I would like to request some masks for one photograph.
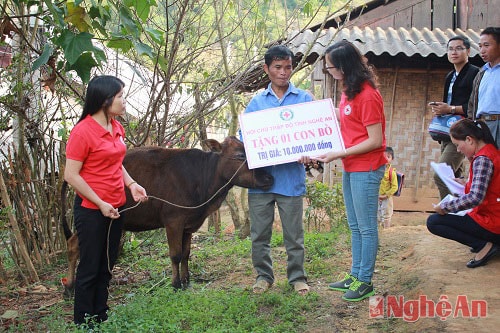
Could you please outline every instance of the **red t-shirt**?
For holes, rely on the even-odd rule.
[[[384,155],[386,145],[385,134],[385,119],[383,101],[379,91],[371,86],[367,81],[362,86],[361,92],[356,95],[353,100],[347,100],[347,97],[343,92],[339,106],[340,116],[340,125],[341,133],[346,149],[368,139],[368,133],[366,127],[378,123],[382,123],[383,141],[382,146],[372,151],[363,154],[351,155],[342,159],[344,170],[348,172],[363,172],[375,170],[386,164],[387,160]]]
[[[126,152],[126,146],[124,140],[124,127],[117,121],[112,119],[113,136],[94,120],[91,116],[87,116],[74,127],[70,134],[66,148],[66,158],[69,159],[83,162],[80,174],[87,183],[96,193],[100,198],[117,208],[123,205],[126,200],[123,179],[122,162]],[[82,206],[86,208],[98,209],[97,206],[79,194],[83,198]]]

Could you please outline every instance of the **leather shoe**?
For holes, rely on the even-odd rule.
[[[481,266],[486,264],[489,259],[495,254],[497,253],[499,249],[497,245],[493,244],[489,251],[488,252],[483,258],[478,260],[474,259],[474,258],[469,261],[466,265],[469,268],[473,268]]]

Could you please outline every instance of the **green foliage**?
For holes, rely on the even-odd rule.
[[[190,290],[182,292],[176,292],[168,288],[160,288],[152,294],[142,294],[135,297],[125,306],[117,307],[107,322],[101,325],[100,330],[104,332],[286,332],[301,332],[300,324],[304,322],[303,313],[311,307],[309,301],[289,291],[278,290],[267,293],[261,297],[255,297],[246,290],[239,288],[232,288],[228,290],[207,290],[196,286]]]
[[[305,211],[306,223],[308,230],[332,230],[340,226],[346,226],[347,222],[341,184],[336,183],[331,190],[325,183],[315,181],[307,183],[306,194],[307,207]]]
[[[314,232],[305,234],[306,258],[305,268],[310,278],[317,278],[323,276],[329,276],[333,274],[332,268],[331,264],[324,260],[327,258],[332,258],[342,253],[344,242],[339,241],[346,238],[344,236],[349,234],[349,230],[345,224],[340,224],[337,228],[327,233],[322,233]]]
[[[38,14],[46,25],[51,27],[50,32],[46,32],[48,40],[43,44],[44,48],[39,57],[33,63],[32,70],[36,70],[48,62],[49,58],[61,50],[63,57],[59,58],[59,68],[65,68],[69,70],[75,70],[83,82],[88,82],[93,68],[100,66],[106,60],[101,50],[93,45],[93,40],[100,39],[109,41],[108,46],[124,52],[129,51],[133,46],[137,51],[137,55],[144,55],[154,60],[157,56],[151,46],[141,41],[146,33],[157,43],[163,46],[164,38],[160,30],[148,28],[144,25],[152,13],[152,8],[158,8],[155,0],[144,1],[134,0],[111,2],[104,4],[100,2],[68,1],[55,2],[51,1],[38,1],[32,0],[30,4],[39,8],[46,8],[45,12],[40,11]],[[24,4],[20,2],[15,5],[21,8]]]
[[[92,37],[94,36],[86,32],[76,34],[70,31],[64,31],[57,40],[58,44],[62,47],[65,52],[65,57],[70,65],[74,64],[83,53],[93,51],[94,47],[92,43]]]
[[[237,275],[232,275],[237,271],[241,272],[241,266],[247,267],[249,274],[253,273],[250,255],[251,243],[249,239],[230,238],[220,239],[200,233],[196,235],[190,263],[192,281],[189,290],[175,291],[170,285],[170,275],[164,273],[165,265],[169,266],[168,251],[164,233],[159,230],[134,234],[127,234],[124,250],[117,265],[130,274],[147,271],[145,280],[133,282],[133,276],[127,285],[113,285],[111,291],[109,318],[96,331],[104,333],[113,332],[214,332],[254,332],[258,333],[279,332],[306,332],[307,316],[321,316],[325,302],[314,291],[305,297],[295,293],[286,280],[280,280],[266,293],[259,295],[253,294],[249,285],[242,287]],[[345,237],[348,232],[344,229],[338,228],[333,232],[305,234],[306,258],[306,269],[310,277],[321,277],[333,275],[335,267],[328,260],[337,255],[344,245],[339,240]],[[42,316],[35,321],[29,321],[28,315],[16,319],[18,323],[9,327],[6,332],[30,331],[45,332],[87,332],[84,327],[78,329],[67,319],[72,317],[70,310],[73,302],[59,302],[46,309],[50,314]],[[285,276],[286,257],[282,254],[279,233],[274,234],[271,248],[277,274]],[[212,282],[225,282],[215,287]],[[28,322],[37,327],[26,327]],[[203,279],[198,277],[204,273]]]
[[[47,63],[54,50],[51,44],[45,44],[44,47],[43,51],[39,58],[34,61],[32,65],[32,70],[36,70],[42,66],[42,65]]]
[[[283,234],[281,233],[273,233],[271,240],[271,245],[272,247],[276,247],[283,246],[284,244]]]
[[[12,258],[12,257],[9,253],[9,247],[6,245],[11,241],[9,238],[10,231],[10,227],[8,215],[10,213],[14,213],[13,207],[10,206],[6,207],[2,207],[0,210],[0,260],[2,263],[4,269],[9,270],[15,267],[15,263]]]
[[[48,41],[44,43],[45,51],[39,51],[40,57],[34,62],[34,70],[47,63],[47,50],[53,50],[53,55],[62,48],[63,52],[61,62],[69,62],[69,66],[74,66],[82,53],[78,53],[80,47],[87,43],[73,43],[70,47],[68,42],[56,36],[87,34],[94,40],[102,40],[109,47],[125,53],[133,51],[138,55],[146,56],[144,60],[158,64],[162,68],[167,69],[166,62],[173,56],[169,52],[182,53],[184,49],[212,49],[215,44],[222,47],[230,40],[237,55],[248,59],[249,46],[260,48],[270,41],[284,38],[290,30],[323,18],[322,14],[331,13],[332,7],[341,7],[345,1],[338,2],[335,6],[327,2],[319,0],[256,0],[240,2],[221,2],[217,5],[210,1],[206,2],[191,1],[181,2],[174,1],[158,2],[154,0],[100,1],[63,1],[31,0],[30,5],[40,8],[38,15],[46,25],[52,27],[47,34]],[[85,83],[92,69],[101,65],[95,50],[85,48],[94,59],[96,63],[86,62],[84,67],[75,69]],[[223,12],[222,22],[224,41],[218,40],[223,35],[218,35],[213,31]],[[19,7],[23,7],[25,2],[14,2]],[[221,66],[212,66],[213,71]],[[196,61],[191,66],[196,67]]]
[[[158,271],[162,272],[169,263],[168,256],[168,246],[164,231],[160,229],[156,230],[138,233],[127,233],[125,237],[129,240],[124,242],[122,252],[118,260],[119,265],[126,264],[134,270]]]

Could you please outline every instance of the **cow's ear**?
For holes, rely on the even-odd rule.
[[[220,152],[222,151],[222,147],[220,143],[217,140],[213,139],[206,139],[208,140],[203,140],[203,145],[208,149],[213,152]]]

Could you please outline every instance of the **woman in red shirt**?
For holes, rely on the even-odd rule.
[[[338,159],[342,159],[343,168],[342,179],[343,192],[348,222],[351,232],[352,261],[351,270],[342,280],[329,285],[330,289],[344,292],[343,299],[349,301],[359,301],[375,294],[374,289],[371,281],[374,269],[378,246],[378,231],[377,218],[379,189],[387,161],[384,155],[385,147],[385,121],[383,101],[379,91],[376,87],[376,77],[372,70],[367,64],[366,60],[352,43],[344,40],[334,44],[327,49],[325,57],[328,72],[335,79],[342,83],[343,89],[340,103],[336,113],[340,121],[340,131],[346,148],[342,151],[333,151],[313,159],[323,162],[328,162]],[[312,158],[302,157],[301,162],[309,163]]]
[[[125,114],[126,102],[123,93],[124,82],[113,76],[96,76],[88,84],[83,111],[80,119],[71,132],[66,149],[66,162],[64,178],[74,189],[76,193],[74,207],[74,222],[78,237],[80,259],[76,274],[74,308],[74,322],[79,325],[86,323],[89,327],[107,319],[107,310],[108,288],[112,269],[117,258],[123,220],[119,212],[126,201],[124,186],[128,187],[135,201],[147,200],[146,190],[135,182],[122,165],[126,150],[124,139],[124,127],[114,118]]]

